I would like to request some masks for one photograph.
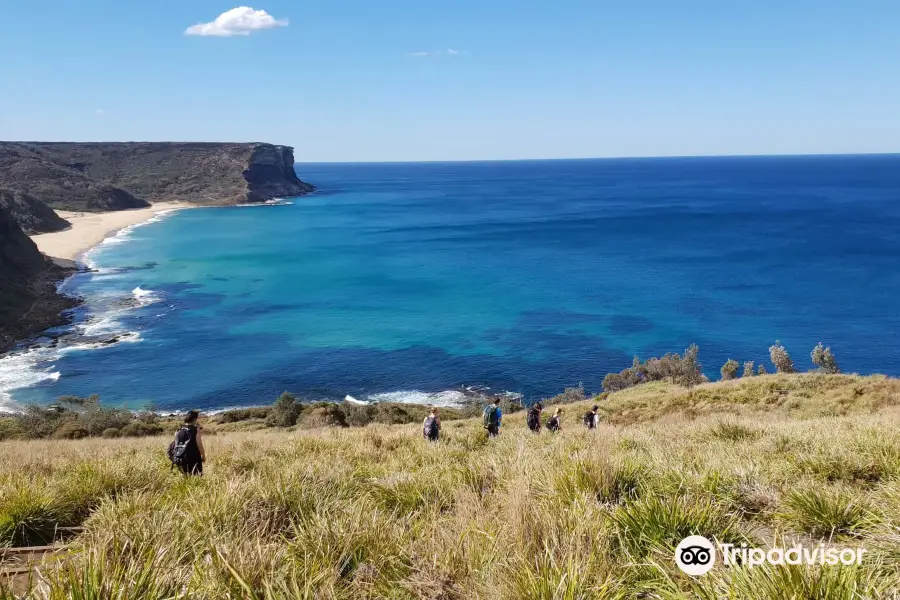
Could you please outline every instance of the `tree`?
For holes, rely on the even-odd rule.
[[[745,361],[742,376],[744,378],[751,377],[757,374],[754,370],[754,361]]]
[[[737,375],[739,367],[739,363],[734,360],[729,358],[720,369],[721,377],[722,380],[731,380],[737,378]]]
[[[781,345],[780,341],[776,341],[774,345],[769,348],[770,358],[778,373],[796,373],[792,360],[785,347]]]
[[[291,392],[284,391],[275,402],[269,415],[266,421],[271,425],[282,427],[289,427],[295,425],[302,410],[302,406]]]
[[[758,375],[766,375],[767,371],[764,365],[760,364],[758,367],[757,372]]]
[[[821,341],[814,348],[811,353],[811,358],[814,365],[820,370],[828,374],[834,374],[841,373],[830,347],[825,347]]]
[[[688,387],[702,383],[705,380],[701,370],[702,366],[698,360],[699,348],[696,344],[692,344],[685,350],[681,365],[681,373],[679,379],[679,383]]]

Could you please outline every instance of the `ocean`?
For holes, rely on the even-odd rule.
[[[285,389],[307,399],[455,403],[467,385],[520,393],[528,400],[551,396],[572,385],[599,392],[604,374],[630,366],[633,355],[645,358],[698,344],[705,374],[715,379],[726,358],[768,364],[768,346],[780,339],[801,369],[810,369],[810,351],[819,340],[831,346],[844,372],[900,374],[900,155],[867,156],[688,158],[398,164],[298,164],[298,176],[318,186],[318,193],[265,206],[191,209],[164,215],[107,240],[85,257],[96,271],[72,277],[63,287],[87,299],[70,331],[88,336],[0,357],[0,404],[7,407],[30,402],[47,403],[59,396],[99,394],[104,403],[139,407],[152,400],[159,409],[214,409],[271,403]]]

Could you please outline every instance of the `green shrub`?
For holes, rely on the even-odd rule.
[[[270,413],[267,418],[267,424],[279,427],[289,427],[296,424],[299,416],[303,409],[302,405],[292,393],[286,391],[281,394],[272,407]]]
[[[165,430],[162,426],[154,424],[150,424],[139,421],[133,421],[120,428],[120,435],[123,437],[142,437],[160,435]]]
[[[115,438],[120,436],[120,430],[115,428],[108,428],[102,432],[102,438]]]
[[[720,369],[721,379],[724,380],[731,380],[737,378],[737,375],[739,367],[739,363],[732,359],[728,359]]]
[[[583,402],[587,399],[583,385],[580,383],[578,387],[569,387],[565,388],[563,393],[557,395],[545,401],[545,404],[569,404],[579,402]],[[503,408],[504,413],[510,412]]]
[[[324,427],[348,427],[345,415],[338,405],[331,403],[323,403],[309,407],[302,412],[302,425],[307,428]]]
[[[811,352],[812,363],[820,370],[828,374],[834,374],[841,373],[830,347],[825,347],[820,341]]]
[[[758,367],[757,371],[757,375],[761,375],[760,376],[768,374],[767,370],[764,365],[760,364]]]
[[[770,360],[776,368],[776,372],[781,373],[794,373],[796,372],[792,361],[785,347],[781,345],[780,341],[776,341],[774,345],[769,348]]]
[[[702,373],[702,365],[698,362],[699,347],[693,343],[685,352],[683,357],[675,353],[669,353],[660,358],[653,357],[642,363],[638,357],[634,357],[632,366],[617,373],[607,374],[602,383],[603,387],[606,392],[620,391],[646,382],[667,380],[690,388],[706,380]]]
[[[266,419],[272,412],[272,407],[251,407],[249,408],[235,409],[227,410],[217,416],[218,423],[231,423],[255,419]]]
[[[81,439],[89,436],[90,434],[86,428],[76,420],[64,421],[50,436],[54,439]]]
[[[748,426],[732,421],[719,421],[716,425],[711,428],[710,433],[712,437],[717,439],[736,442],[741,441],[758,439],[761,435],[759,431]]]

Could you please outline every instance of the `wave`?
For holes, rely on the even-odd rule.
[[[139,286],[132,290],[132,297],[138,302],[139,306],[146,306],[161,301],[162,298],[153,290],[146,290]]]
[[[0,358],[0,412],[14,412],[20,408],[12,399],[9,392],[16,389],[31,387],[44,383],[57,381],[61,375],[52,362],[56,355],[50,348],[38,348],[12,354]]]
[[[415,390],[401,390],[399,391],[382,393],[370,395],[367,398],[368,402],[373,402],[377,403],[386,402],[418,404],[450,407],[459,406],[465,403],[467,397],[462,391],[456,390],[448,390],[432,393]]]

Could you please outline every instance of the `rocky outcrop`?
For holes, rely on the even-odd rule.
[[[26,234],[58,231],[63,230],[70,226],[69,222],[59,216],[49,207],[28,194],[8,189],[0,188],[0,207],[8,212]]]
[[[59,313],[77,304],[75,300],[58,294],[56,290],[57,284],[68,272],[47,259],[24,233],[17,222],[6,209],[0,207],[0,351],[6,350],[17,340],[27,337],[64,322]]]
[[[298,179],[293,166],[293,148],[257,143],[60,143],[0,142],[0,185],[31,194],[38,200],[58,210],[100,211],[133,208],[161,201],[182,201],[205,205],[224,205],[259,202],[279,197],[296,196],[311,192],[314,188]]]

